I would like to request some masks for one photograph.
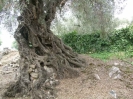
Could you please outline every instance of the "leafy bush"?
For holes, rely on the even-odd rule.
[[[63,41],[68,45],[73,48],[76,52],[81,53],[96,52],[102,51],[106,49],[106,50],[109,48],[107,48],[110,44],[111,43],[107,40],[100,39],[100,34],[98,33],[90,34],[80,35],[75,32],[71,32],[73,33],[66,34],[62,36]]]
[[[111,52],[124,51],[129,50],[129,47],[132,52],[133,50],[133,26],[131,26],[129,27],[118,30],[116,30],[109,35],[108,39],[104,40],[106,39],[101,39],[100,37],[100,33],[84,34],[85,35],[79,34],[78,35],[75,31],[71,33],[66,34],[60,37],[63,39],[64,43],[68,45],[73,48],[73,50],[79,53],[82,53],[97,52],[110,51]]]

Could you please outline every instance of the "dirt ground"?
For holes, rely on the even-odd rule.
[[[58,97],[55,99],[133,99],[133,65],[129,64],[132,62],[133,62],[133,59],[128,59],[125,61],[120,60],[116,59],[110,60],[106,62],[104,62],[98,59],[94,59],[90,57],[87,55],[81,55],[79,56],[83,58],[86,60],[87,64],[88,65],[84,68],[77,70],[80,72],[80,76],[76,78],[70,79],[64,79],[60,80],[60,84],[56,87],[57,95]],[[15,72],[11,72],[13,73],[4,74],[0,73],[0,95],[2,94],[4,90],[8,87],[10,82],[14,82],[15,80],[14,78]],[[10,54],[6,55],[2,58],[1,63],[5,64],[11,61],[11,59],[17,56],[18,54],[18,52],[11,52]],[[114,75],[120,75],[120,78],[114,79],[113,77],[109,77],[109,73],[111,72],[111,68],[114,66],[119,68],[120,72],[116,71]],[[22,97],[24,98],[11,98],[14,99],[28,99],[30,98],[26,98]],[[2,66],[0,66],[0,71],[2,71]],[[2,99],[1,96],[0,99]]]

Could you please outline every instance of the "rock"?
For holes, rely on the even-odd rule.
[[[117,97],[116,92],[113,90],[112,90],[108,93],[111,93],[109,94],[113,96],[111,97],[114,97],[116,99]]]
[[[11,63],[10,66],[13,67],[14,67],[14,64]]]
[[[44,69],[49,73],[53,73],[54,72],[53,68],[50,68],[46,66],[44,66]]]
[[[56,82],[51,80],[50,81],[50,85],[55,86],[56,86]]]
[[[114,76],[114,74],[117,75],[121,72],[119,68],[114,66],[110,69],[109,76],[110,77]]]
[[[29,68],[28,72],[31,73],[33,71],[32,68]]]
[[[35,79],[33,77],[29,77],[31,78],[29,79],[33,81]]]
[[[47,89],[51,89],[52,87],[50,83],[48,82],[50,81],[46,82],[45,81],[45,86]]]
[[[35,69],[36,66],[34,65],[30,65],[31,68]]]
[[[14,68],[18,68],[20,66],[17,64],[13,64],[12,68],[13,67]]]
[[[115,62],[114,65],[117,66],[120,64]]]
[[[2,63],[0,61],[0,66],[2,66]]]
[[[54,79],[58,78],[57,77],[57,74],[56,73],[52,73],[52,76],[50,76]]]
[[[98,80],[100,80],[100,78],[98,74],[94,74],[94,77]]]
[[[120,74],[119,74],[114,77],[112,78],[115,79],[121,79],[122,78]]]
[[[8,71],[9,70],[8,65],[6,65],[1,69],[4,71]]]
[[[36,79],[33,79],[33,84],[34,84],[38,81]]]
[[[10,49],[8,48],[3,48],[2,56],[5,55],[7,55],[10,51]]]
[[[30,74],[32,78],[38,79],[37,78],[39,77],[38,73],[32,72]]]
[[[50,85],[52,85],[54,87],[58,85],[59,85],[59,81],[57,80],[50,80],[49,83],[50,81]]]
[[[48,91],[47,95],[48,93],[48,99],[55,99],[54,93],[51,89],[50,91]]]
[[[57,86],[58,85],[60,84],[59,80],[55,80]]]
[[[38,70],[36,69],[33,71],[36,73],[38,73]]]
[[[14,58],[11,63],[13,64],[17,64],[19,60],[19,57],[18,56]]]

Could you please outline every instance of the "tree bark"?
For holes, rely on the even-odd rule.
[[[21,58],[19,63],[20,67],[20,77],[18,81],[14,84],[9,87],[5,93],[4,96],[10,97],[14,97],[17,95],[21,96],[26,95],[30,95],[32,99],[54,99],[56,95],[55,94],[55,85],[56,87],[58,81],[55,79],[59,79],[69,77],[74,77],[78,76],[78,72],[76,71],[75,67],[83,67],[85,62],[79,58],[77,54],[73,52],[71,48],[63,44],[63,42],[59,38],[54,35],[50,29],[51,22],[52,22],[55,16],[56,10],[57,7],[62,6],[61,4],[66,2],[66,0],[45,0],[45,2],[42,1],[44,0],[28,0],[19,0],[20,2],[21,9],[22,11],[21,16],[18,17],[19,25],[16,31],[14,36],[18,43],[19,47],[19,53]]]

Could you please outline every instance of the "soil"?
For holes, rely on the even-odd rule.
[[[65,79],[61,79],[59,84],[56,89],[58,98],[55,99],[133,99],[133,65],[131,64],[133,60],[132,58],[124,60],[113,59],[106,62],[104,62],[101,60],[92,58],[87,55],[83,55],[83,54],[79,56],[85,59],[87,63],[87,67],[77,70],[80,72],[80,76],[72,79],[69,78]],[[0,73],[0,96],[4,92],[9,85],[11,83],[15,82],[14,75],[15,77],[16,72],[11,72],[13,73],[4,74]],[[110,69],[114,66],[119,68],[121,72],[120,71],[121,78],[117,79],[112,79],[114,78],[110,77],[109,76]],[[10,52],[9,54],[4,56],[1,61],[1,63],[5,65],[5,64],[10,62],[11,60],[17,56],[18,56],[18,52]],[[11,98],[14,99],[29,99],[31,98],[24,97],[22,98]],[[0,66],[0,71],[2,71],[3,66]],[[0,99],[2,99],[1,96]],[[116,94],[116,98],[115,96]]]

